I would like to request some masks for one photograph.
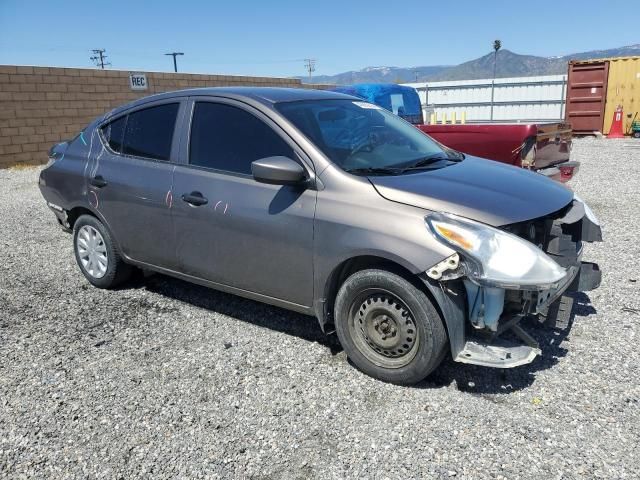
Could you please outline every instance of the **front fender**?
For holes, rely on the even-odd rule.
[[[466,338],[465,332],[466,324],[466,295],[464,287],[460,280],[445,282],[441,282],[435,281],[423,274],[420,279],[432,296],[436,303],[436,306],[445,324],[448,335],[452,357],[456,358],[459,353],[464,349]]]

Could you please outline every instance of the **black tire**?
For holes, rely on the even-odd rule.
[[[539,316],[540,320],[546,327],[565,330],[571,325],[571,317],[574,301],[573,297],[567,295],[563,295],[552,303],[548,308],[547,313]]]
[[[640,138],[640,132],[634,132],[633,135],[634,138]]]
[[[80,216],[74,224],[73,233],[74,254],[78,265],[85,278],[93,285],[99,288],[109,289],[115,287],[131,277],[132,267],[124,262],[121,257],[110,233],[106,227],[95,217],[86,214]],[[98,277],[90,273],[81,260],[78,246],[79,238],[79,234],[83,228],[88,226],[96,230],[102,238],[102,242],[107,260],[106,265],[106,271]]]
[[[425,292],[401,276],[384,270],[370,269],[357,272],[346,279],[337,295],[335,305],[335,327],[340,342],[350,360],[363,372],[377,379],[400,385],[412,385],[424,379],[440,364],[446,353],[447,335],[441,317]]]

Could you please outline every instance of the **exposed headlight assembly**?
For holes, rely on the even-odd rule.
[[[436,238],[461,254],[463,258],[467,276],[473,281],[481,285],[509,289],[518,289],[537,290],[551,288],[566,276],[566,271],[533,244],[516,236],[490,226],[451,214],[441,213],[434,213],[426,216],[426,222],[430,230]]]

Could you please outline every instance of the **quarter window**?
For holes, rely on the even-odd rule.
[[[251,163],[256,160],[272,156],[286,156],[294,159],[292,148],[265,123],[253,115],[241,109],[229,105],[206,102],[199,102],[195,104],[191,133],[189,158],[190,164],[230,172],[251,175]]]
[[[128,115],[124,137],[124,145],[122,153],[148,158],[166,161],[170,159],[171,146],[179,104],[173,103],[153,107],[137,111]]]
[[[122,143],[126,121],[126,115],[102,127],[101,130],[105,141],[109,144],[110,148],[116,152],[120,153],[122,149]]]

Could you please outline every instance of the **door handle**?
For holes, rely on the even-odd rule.
[[[95,187],[100,188],[107,186],[108,182],[100,175],[97,175],[90,180],[90,184]]]
[[[208,203],[208,199],[204,197],[199,191],[194,191],[189,194],[183,194],[181,198],[185,202],[191,205],[196,206],[200,206],[204,205]]]

